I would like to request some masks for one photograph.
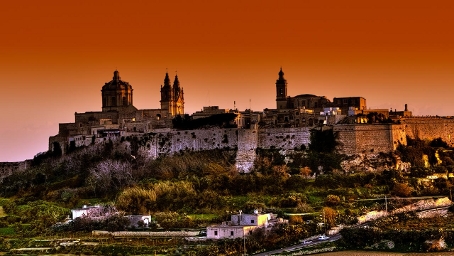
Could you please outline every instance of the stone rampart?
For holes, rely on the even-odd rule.
[[[31,160],[24,160],[26,161],[14,162],[0,162],[0,179],[1,179],[12,174],[12,173],[19,172],[23,171],[29,168],[30,168],[31,162]]]
[[[155,158],[161,155],[168,155],[183,151],[195,151],[219,149],[236,149],[238,146],[238,129],[224,129],[215,128],[211,129],[187,130],[174,130],[145,134],[139,136],[147,140],[144,147],[140,151],[150,157]]]
[[[399,144],[406,144],[406,139],[404,127],[405,126],[392,124],[362,124],[354,125],[347,124],[345,125],[338,125],[334,126],[334,132],[338,133],[338,142],[340,143],[339,148],[340,152],[349,155],[364,153],[391,152],[396,149]]]
[[[310,128],[306,127],[302,127],[300,128],[274,128],[262,129],[258,130],[258,147],[266,149],[274,148],[279,149],[285,149],[285,150],[298,148],[299,149],[304,145],[306,148],[310,142]]]
[[[436,117],[421,117],[417,118],[406,118],[401,121],[405,126],[405,132],[410,138],[414,139],[431,140],[435,139],[440,138],[450,146],[454,146],[454,138],[453,140],[454,132],[454,119],[450,118],[440,117],[436,118]]]
[[[156,130],[152,133],[139,133],[129,136],[136,136],[146,139],[139,149],[140,153],[152,158],[184,151],[194,151],[218,149],[237,149],[237,168],[245,170],[251,167],[255,158],[255,152],[256,148],[291,150],[309,146],[310,140],[310,128],[306,127],[299,128],[238,129],[224,129],[218,128],[191,130],[174,130],[168,129]],[[376,154],[380,152],[391,152],[396,149],[399,144],[407,145],[406,137],[432,140],[440,137],[451,146],[454,146],[454,142],[451,138],[454,133],[454,119],[446,118],[407,118],[401,120],[401,124],[345,124],[333,126],[333,130],[338,134],[339,152],[349,155],[362,154]],[[55,143],[62,145],[68,142],[68,137],[62,136],[55,136],[50,138],[49,148],[52,149]],[[77,144],[86,145],[92,140],[81,137]],[[69,130],[73,130],[77,128],[67,124],[60,124]],[[61,147],[64,154],[66,147]]]

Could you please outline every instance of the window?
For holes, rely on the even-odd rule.
[[[218,235],[218,231],[214,231],[214,235],[217,236]]]
[[[252,219],[251,222],[251,224],[254,224],[255,220]]]
[[[232,236],[235,234],[233,233],[235,232],[231,231],[230,234]]]

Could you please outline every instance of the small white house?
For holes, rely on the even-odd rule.
[[[93,213],[98,211],[98,210],[102,207],[98,205],[94,206],[87,206],[85,205],[81,208],[71,209],[71,214],[72,220],[75,220],[76,218],[91,217],[92,217]]]
[[[231,221],[224,222],[220,225],[216,225],[207,227],[207,239],[231,239],[240,238],[251,234],[254,229],[261,228],[267,228],[275,223],[285,223],[285,221],[281,219],[274,218],[273,214],[268,213],[266,214],[260,214],[256,211],[252,214],[242,214],[240,210],[240,213],[238,214],[231,215]]]
[[[235,225],[235,226],[224,224],[212,226],[207,228],[207,239],[230,239],[241,238],[250,234],[253,230],[257,228],[257,226],[239,226]]]

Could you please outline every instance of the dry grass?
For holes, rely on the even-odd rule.
[[[7,216],[6,215],[4,211],[3,206],[0,206],[0,218],[3,217]]]

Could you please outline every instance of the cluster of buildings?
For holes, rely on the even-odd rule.
[[[49,151],[61,150],[64,154],[68,148],[84,146],[103,140],[107,137],[118,136],[126,136],[134,134],[143,134],[172,128],[172,120],[179,115],[184,115],[184,91],[176,74],[172,83],[167,72],[165,75],[164,82],[160,90],[161,99],[160,101],[161,109],[137,109],[133,104],[133,88],[129,83],[121,79],[119,71],[115,70],[111,81],[102,86],[102,111],[75,113],[75,121],[71,123],[60,123],[58,134],[49,138]],[[366,115],[373,112],[381,114],[382,118],[398,117],[402,116],[409,117],[411,113],[406,107],[404,111],[390,111],[386,109],[367,109],[366,99],[362,97],[344,97],[334,98],[332,102],[324,96],[318,96],[310,94],[303,94],[291,97],[287,95],[287,82],[281,67],[275,84],[276,90],[276,108],[259,111],[231,109],[222,109],[217,106],[203,107],[203,110],[191,114],[193,119],[208,117],[217,114],[232,113],[236,114],[235,125],[239,128],[279,128],[312,127],[322,125],[334,125],[349,115],[357,118],[352,121],[357,123],[366,122]]]
[[[240,210],[238,214],[233,214],[230,221],[226,221],[221,224],[217,225],[208,226],[206,232],[206,239],[229,239],[242,238],[251,234],[256,229],[260,228],[269,229],[278,224],[288,224],[288,221],[281,218],[277,218],[277,214],[267,213],[260,213],[256,210],[251,214],[244,213]],[[114,208],[99,205],[89,206],[84,205],[82,208],[76,208],[71,210],[71,222],[79,218],[87,218],[96,221],[102,220],[118,213]],[[149,228],[152,220],[150,215],[127,215],[125,216],[130,222],[129,228],[140,227]]]

